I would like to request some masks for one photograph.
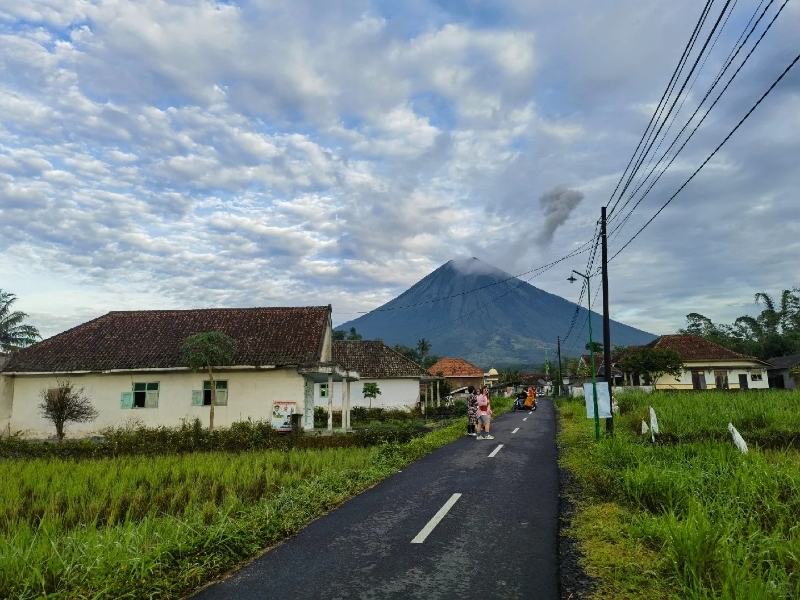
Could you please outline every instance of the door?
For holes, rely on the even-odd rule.
[[[748,389],[748,376],[745,374],[739,374],[738,376],[740,389]]]

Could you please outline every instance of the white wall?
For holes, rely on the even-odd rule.
[[[191,406],[191,390],[201,390],[207,375],[184,371],[128,374],[98,374],[78,375],[71,378],[74,387],[83,387],[100,415],[92,423],[68,423],[65,428],[67,437],[83,437],[97,433],[101,428],[111,425],[123,425],[126,421],[134,420],[146,426],[179,426],[182,419],[200,418],[204,425],[208,424],[210,406]],[[228,405],[215,407],[215,426],[224,427],[247,418],[271,420],[273,401],[297,401],[299,413],[303,411],[303,377],[293,368],[257,371],[215,371],[215,380],[228,380]],[[39,390],[57,387],[57,377],[48,375],[36,376],[17,375],[14,379],[12,412],[10,422],[10,432],[24,431],[27,437],[44,438],[55,435],[55,427],[38,415],[38,405],[41,401]],[[131,391],[133,382],[160,382],[158,408],[120,409],[120,393]],[[0,376],[0,406],[2,406],[2,385]]]
[[[14,379],[10,377],[0,374],[0,435],[4,435],[10,433],[10,424],[12,412],[14,384]]]
[[[738,365],[734,363],[726,365],[732,369],[710,367],[708,363],[699,364],[694,366],[690,363],[685,363],[683,372],[677,379],[671,375],[662,376],[656,383],[658,389],[693,389],[692,380],[692,370],[703,370],[705,375],[707,389],[715,389],[715,370],[727,370],[729,389],[739,389],[739,374],[747,375],[748,389],[768,389],[768,377],[766,368],[742,363]],[[761,370],[761,381],[753,381],[752,376],[757,370]]]
[[[419,380],[411,378],[397,378],[393,379],[361,379],[350,383],[350,407],[362,406],[369,407],[369,400],[363,398],[362,392],[364,383],[377,383],[381,392],[379,396],[372,400],[372,407],[409,409],[415,407],[419,398]],[[334,382],[332,402],[334,410],[340,410],[342,403],[342,383]],[[314,406],[328,407],[328,398],[320,398],[320,384],[314,384]]]

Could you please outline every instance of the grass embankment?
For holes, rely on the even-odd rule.
[[[578,486],[571,492],[578,508],[569,533],[578,539],[587,573],[598,579],[594,598],[656,599],[660,598],[701,599],[713,598],[766,600],[800,598],[800,470],[800,453],[795,448],[800,425],[800,393],[752,392],[618,395],[622,413],[616,421],[616,437],[594,442],[593,421],[586,419],[583,399],[559,401],[561,464],[575,474]],[[642,419],[649,422],[648,406],[657,412],[661,434],[654,445],[640,433]],[[732,421],[750,446],[750,452],[743,456],[733,445],[726,425]]]
[[[455,424],[402,444],[389,444],[371,448],[338,448],[234,453],[204,452],[172,456],[137,456],[76,460],[59,458],[0,460],[0,531],[0,598],[178,598],[298,531],[301,527],[392,473],[464,434],[464,418]]]

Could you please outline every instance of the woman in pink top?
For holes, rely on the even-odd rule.
[[[490,433],[490,425],[492,413],[491,408],[490,401],[487,388],[483,388],[478,396],[478,408],[477,439],[495,439]],[[481,436],[481,431],[485,432],[485,434]]]

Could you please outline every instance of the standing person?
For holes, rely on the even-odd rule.
[[[478,402],[476,392],[474,386],[468,386],[467,407],[467,414],[468,418],[467,431],[467,435],[470,436],[476,437],[477,433],[476,429],[478,420]]]
[[[490,425],[492,412],[491,409],[490,400],[488,396],[488,388],[483,388],[477,398],[478,410],[478,432],[477,439],[495,439],[490,433]],[[485,435],[480,435],[482,430]]]

